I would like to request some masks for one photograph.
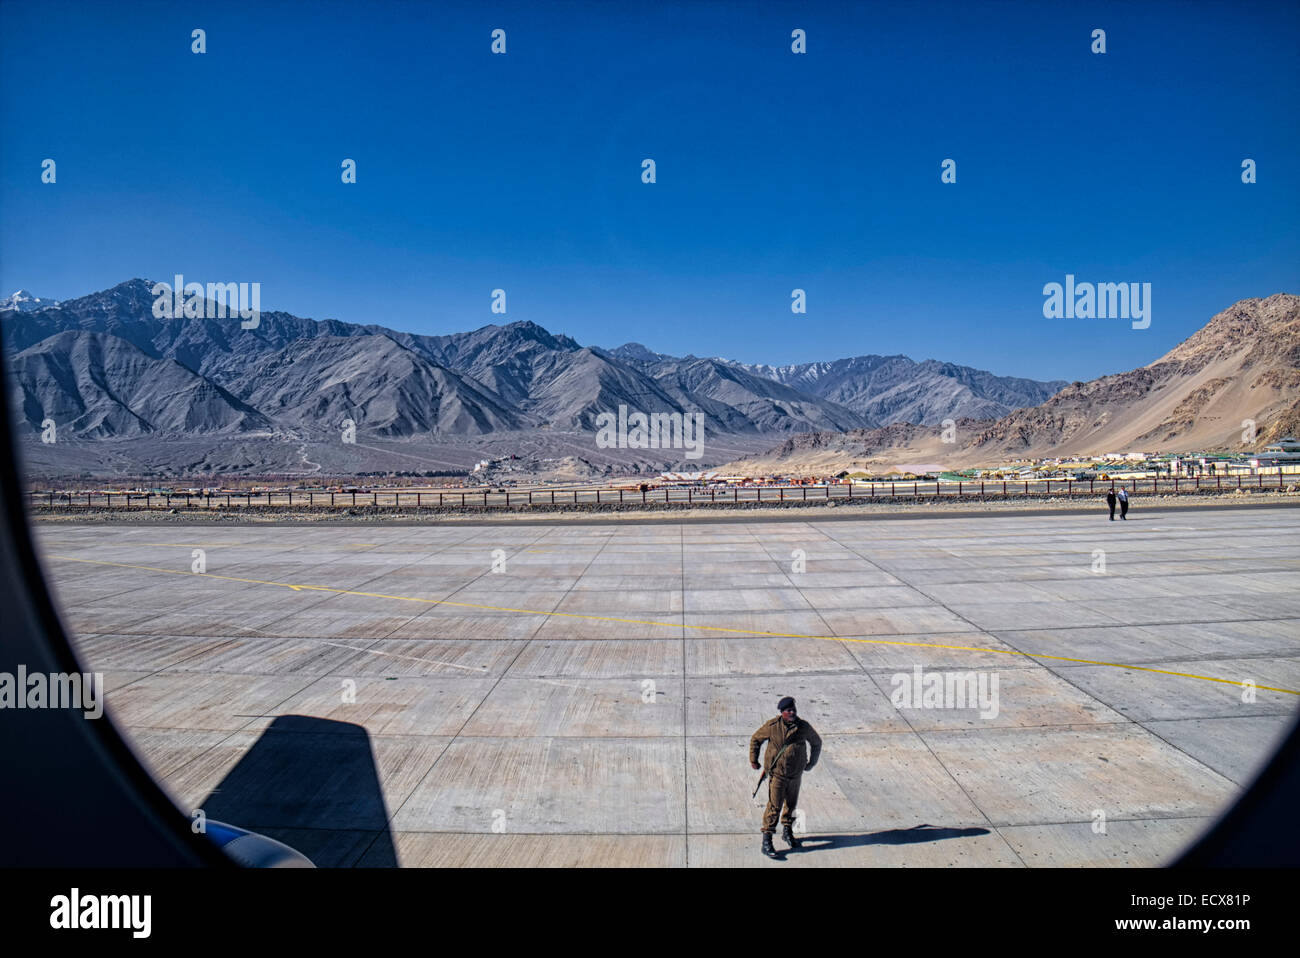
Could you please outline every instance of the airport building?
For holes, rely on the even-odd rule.
[[[1300,473],[1300,440],[1287,436],[1277,442],[1266,446],[1263,452],[1249,462],[1255,469],[1285,473]]]

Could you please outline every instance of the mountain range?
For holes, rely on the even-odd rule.
[[[918,363],[902,356],[867,356],[791,366],[749,365],[718,358],[674,357],[631,343],[613,349],[585,346],[526,321],[440,336],[415,335],[377,325],[313,320],[265,310],[256,329],[243,329],[237,319],[154,317],[153,282],[135,278],[104,291],[61,302],[41,300],[23,290],[0,302],[0,329],[14,407],[33,431],[46,419],[55,420],[61,435],[83,440],[178,436],[317,438],[337,435],[345,420],[352,419],[359,435],[386,439],[592,429],[597,415],[623,406],[645,412],[704,412],[712,434],[758,436],[866,430],[901,421],[929,425],[954,417],[993,417],[1042,402],[1067,384],[1012,378],[933,360]]]

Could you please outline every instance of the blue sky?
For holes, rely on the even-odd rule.
[[[417,3],[70,3],[3,0],[0,16],[0,289],[68,299],[134,277],[261,282],[262,308],[437,334],[526,319],[594,346],[639,341],[659,351],[781,363],[879,353],[935,358],[1031,378],[1084,379],[1149,363],[1237,299],[1300,290],[1300,3],[1280,3],[425,4]],[[1080,281],[1152,283],[1152,326],[1134,331],[1126,321],[1044,319],[1042,286],[1069,273]],[[507,290],[508,315],[490,313],[490,291]],[[490,54],[491,30],[507,30],[507,55]],[[808,54],[790,53],[790,31],[807,30]],[[792,288],[807,290],[808,313],[790,313]],[[357,160],[358,183],[340,183],[342,159]],[[957,160],[957,184],[940,183],[942,159]],[[207,30],[207,54],[190,53],[193,28]],[[656,159],[658,183],[641,183],[641,160]],[[57,160],[57,183],[41,184],[41,160]],[[1258,162],[1258,183],[1241,183],[1241,160]],[[1107,53],[1090,53],[1092,29],[1106,29]]]

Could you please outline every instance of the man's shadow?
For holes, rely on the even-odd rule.
[[[872,845],[905,845],[990,834],[990,829],[980,827],[954,828],[922,824],[906,829],[893,829],[859,835],[837,835],[805,837],[801,838],[801,848],[789,849],[788,854]]]
[[[398,863],[388,822],[388,815],[368,733],[361,725],[298,715],[277,716],[200,806],[207,818],[269,836],[301,852],[320,868],[356,865],[364,854],[367,867],[396,867]]]

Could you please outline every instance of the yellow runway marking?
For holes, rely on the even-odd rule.
[[[324,586],[287,583],[207,573],[194,573],[162,568],[49,554],[48,558],[176,575],[205,578],[284,588],[296,591],[317,591],[335,594],[388,599],[487,611],[572,618],[581,620],[611,622],[655,627],[680,628],[734,634],[872,644],[979,652],[1048,659],[1177,676],[1230,685],[1241,686],[1241,681],[1126,664],[1097,661],[1042,653],[943,644],[784,633],[715,626],[691,625],[586,614],[514,608],[350,590]],[[1256,685],[1256,689],[1300,696],[1300,690]]]

